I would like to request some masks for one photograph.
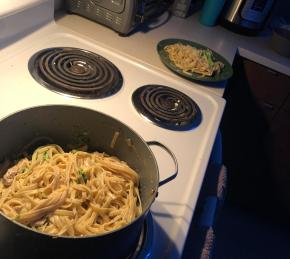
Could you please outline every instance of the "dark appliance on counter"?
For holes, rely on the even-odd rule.
[[[225,27],[235,32],[248,35],[257,35],[264,27],[266,21],[274,4],[274,0],[231,0],[226,3],[224,9],[221,16],[221,24]]]
[[[90,19],[106,26],[118,32],[122,35],[126,35],[139,25],[151,19],[160,15],[168,9],[172,2],[172,0],[113,0],[109,1],[103,0],[66,0],[65,2],[66,10],[71,13],[77,14]]]
[[[196,12],[201,9],[204,1],[202,0],[174,0],[170,8],[172,15],[182,18],[186,18]]]

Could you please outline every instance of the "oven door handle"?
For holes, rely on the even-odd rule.
[[[176,177],[178,173],[178,163],[175,155],[174,154],[168,147],[161,143],[157,141],[147,141],[149,142],[145,142],[150,146],[154,145],[160,147],[168,153],[172,159],[173,160],[175,169],[174,168],[174,173],[170,176],[160,181],[159,182],[159,187],[167,183],[176,178]]]

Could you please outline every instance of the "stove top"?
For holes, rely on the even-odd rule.
[[[225,103],[223,99],[205,92],[198,88],[192,83],[181,80],[174,75],[164,74],[159,70],[127,55],[109,47],[101,44],[88,37],[57,25],[53,20],[32,33],[8,45],[0,51],[0,61],[1,84],[0,89],[0,120],[17,111],[35,106],[53,104],[73,105],[92,109],[111,116],[126,124],[135,131],[146,141],[157,141],[167,146],[176,156],[179,167],[179,174],[174,180],[160,187],[158,191],[158,196],[151,207],[154,224],[154,243],[152,251],[152,258],[180,258],[197,199],[221,117]],[[63,71],[59,73],[61,80],[49,89],[48,85],[53,77],[49,72],[56,69],[55,64],[42,69],[39,78],[35,74],[40,68],[37,64],[48,55],[52,54],[51,59],[55,58],[63,51],[70,49],[86,57],[88,53],[94,56],[94,60],[100,59],[113,65],[118,74],[116,82],[117,88],[113,90],[109,90],[110,94],[100,94],[92,98],[82,91],[90,87],[90,83],[85,83],[80,87],[75,85],[77,74],[91,81],[90,73],[94,73],[96,68],[90,58],[84,62],[75,57],[72,61],[65,61]],[[153,123],[146,117],[137,111],[132,100],[134,93],[144,86],[149,86],[152,91],[162,86],[162,90],[171,90],[175,93],[181,94],[178,98],[171,97],[171,93],[167,96],[158,97],[158,109],[171,110],[175,113],[179,113],[188,118],[190,122],[181,123],[175,122],[173,128],[181,126],[182,130],[176,130]],[[174,170],[175,166],[168,153],[157,146],[151,146],[157,161],[161,180],[171,175]],[[67,84],[72,86],[74,92],[72,93],[66,88]],[[163,115],[152,116],[158,120],[163,120]],[[46,5],[54,1],[47,0],[43,1]],[[69,76],[68,82],[62,80]],[[181,98],[186,104],[180,104]],[[61,90],[56,89],[56,85],[60,86]]]
[[[122,75],[116,66],[108,60],[101,56],[91,52],[76,48],[60,47],[58,48],[50,48],[41,50],[32,56],[29,61],[29,70],[34,79],[42,85],[53,91],[73,97],[84,98],[103,98],[114,94],[121,89],[123,81]]]
[[[169,87],[160,85],[145,85],[135,90],[132,97],[132,100],[135,107],[140,114],[157,125],[168,129],[177,130],[188,130],[192,128],[197,126],[200,122],[201,118],[201,113],[199,108],[197,104],[189,97],[183,93],[179,91]]]

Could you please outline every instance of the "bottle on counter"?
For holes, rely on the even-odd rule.
[[[202,9],[201,14],[199,20],[201,24],[208,26],[214,26],[216,23],[218,17],[221,12],[225,2],[225,0],[205,0]]]

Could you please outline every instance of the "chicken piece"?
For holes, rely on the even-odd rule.
[[[4,174],[3,179],[2,181],[5,187],[9,187],[12,183],[14,179],[14,178],[18,173],[19,168],[18,165],[16,165],[8,169],[6,173]]]

